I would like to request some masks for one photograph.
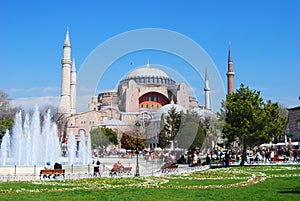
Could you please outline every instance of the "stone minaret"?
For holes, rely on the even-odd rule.
[[[231,48],[229,43],[228,59],[228,69],[227,76],[228,90],[228,94],[232,94],[234,91],[234,77],[235,73],[233,71],[233,64],[231,54]]]
[[[70,95],[71,97],[70,90],[71,86],[70,88],[71,81],[70,77],[71,75],[70,71],[71,67],[71,47],[68,29],[67,30],[66,35],[63,47],[63,57],[61,61],[62,67],[62,74],[61,91],[61,95],[59,109],[59,113],[64,115],[69,116],[71,112],[71,102]]]
[[[74,57],[72,62],[71,77],[70,90],[71,98],[70,96],[71,100],[71,114],[75,114],[76,112],[76,83],[77,85],[76,76],[76,69],[75,60]]]
[[[210,110],[211,109],[210,106],[210,92],[209,83],[208,74],[208,70],[206,67],[205,78],[205,89],[204,87],[205,95],[205,108],[206,110]]]

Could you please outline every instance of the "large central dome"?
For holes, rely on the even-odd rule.
[[[134,80],[137,84],[144,84],[149,85],[147,84],[156,85],[174,85],[177,83],[172,79],[163,71],[158,68],[150,66],[149,63],[146,66],[138,68],[129,73],[120,83],[121,84],[127,84],[130,80]]]
[[[168,78],[168,75],[163,71],[159,69],[154,67],[150,67],[150,65],[147,65],[147,66],[139,68],[138,68],[134,70],[130,73],[128,75],[126,78],[145,77],[159,77]]]

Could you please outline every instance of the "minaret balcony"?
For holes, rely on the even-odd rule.
[[[233,72],[227,72],[227,76],[230,75],[234,76],[236,74]]]
[[[72,63],[70,59],[62,59],[61,62],[61,64],[71,64]]]

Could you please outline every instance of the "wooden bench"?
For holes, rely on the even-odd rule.
[[[57,176],[61,176],[65,177],[65,169],[54,169],[52,170],[41,170],[40,173],[40,179],[43,178],[49,178],[50,180],[51,176],[54,180]]]
[[[128,175],[131,174],[132,167],[126,167],[122,168],[113,168],[110,173],[111,177],[113,175],[121,174],[124,173]]]
[[[178,165],[179,164],[171,164],[167,166],[162,169],[162,173],[166,173],[173,172],[177,171]]]

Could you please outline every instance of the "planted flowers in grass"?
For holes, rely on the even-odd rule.
[[[197,189],[220,188],[234,188],[251,185],[262,182],[267,178],[280,177],[300,177],[300,166],[291,166],[282,168],[281,166],[262,166],[258,167],[236,167],[217,169],[174,175],[167,175],[159,177],[151,176],[152,177],[112,178],[89,178],[73,180],[47,180],[24,182],[4,182],[0,183],[0,193],[21,193],[28,192],[26,193],[43,192],[61,192],[83,190],[121,189],[128,188],[136,188],[143,189],[147,188],[180,189]],[[279,172],[282,174],[277,174]]]

